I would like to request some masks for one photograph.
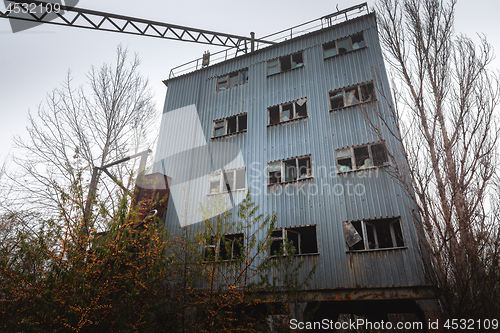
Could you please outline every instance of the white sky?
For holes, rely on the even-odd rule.
[[[167,79],[171,68],[200,57],[206,49],[213,53],[223,48],[219,47],[139,36],[132,36],[115,33],[49,25],[42,25],[24,32],[12,33],[8,20],[0,19],[0,162],[11,152],[12,136],[17,135],[26,136],[26,119],[29,109],[34,113],[47,94],[64,80],[68,70],[72,70],[75,86],[86,83],[86,75],[91,65],[97,66],[114,61],[116,48],[120,43],[132,52],[137,52],[142,60],[141,73],[148,78],[155,94],[158,113],[162,110],[166,88],[161,80]],[[227,0],[196,1],[122,0],[118,2],[91,0],[81,0],[77,7],[226,33],[248,36],[253,30],[258,38],[335,12],[337,3],[340,10],[364,2],[343,0],[273,1],[255,0],[251,1]],[[456,30],[472,37],[479,33],[485,33],[493,46],[500,54],[500,40],[498,14],[500,10],[500,0],[459,0],[456,12]],[[495,62],[496,68],[500,68],[500,62],[498,58]],[[367,2],[372,7],[375,0],[371,0]]]

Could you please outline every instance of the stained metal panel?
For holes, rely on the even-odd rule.
[[[302,276],[317,264],[314,280],[309,283],[309,289],[394,287],[424,285],[425,279],[420,258],[418,239],[412,217],[414,205],[404,190],[389,173],[391,166],[368,170],[364,178],[359,171],[339,175],[335,173],[335,149],[380,141],[376,133],[370,128],[366,116],[376,122],[372,109],[388,115],[389,109],[386,101],[392,99],[388,92],[385,99],[381,94],[390,90],[376,30],[375,14],[365,16],[257,51],[168,81],[168,88],[164,114],[193,104],[196,108],[208,147],[215,142],[230,142],[238,145],[241,150],[242,161],[232,161],[228,168],[246,167],[246,184],[250,187],[253,199],[259,206],[262,213],[278,213],[277,227],[317,224],[319,255],[297,257],[304,262]],[[347,252],[343,236],[342,221],[380,218],[400,215],[406,248],[351,253]],[[314,171],[314,178],[291,183],[268,186],[264,168],[270,161],[286,159],[311,154]],[[355,106],[330,113],[328,91],[372,80],[377,87],[377,101],[363,106]],[[267,127],[267,107],[295,100],[307,96],[308,118]],[[363,31],[368,47],[327,59],[323,59],[322,44]],[[213,120],[231,116],[247,112],[247,132],[213,140],[211,138]],[[180,120],[176,134],[161,130],[156,156],[155,171],[163,172],[161,162],[167,155],[169,145],[177,145],[191,124]],[[268,60],[303,50],[304,67],[267,77],[267,64]],[[249,82],[223,91],[216,92],[216,77],[248,67]],[[400,163],[404,161],[399,141],[383,129],[382,134],[388,149]],[[165,219],[169,228],[179,228],[179,216],[190,213],[170,203]],[[357,195],[347,192],[357,186],[366,190],[363,194]],[[190,190],[206,193],[206,183],[196,187],[191,186]],[[171,161],[173,167],[181,169],[181,173],[187,173],[189,168]],[[245,191],[236,191],[233,198],[236,202],[242,200]],[[194,163],[193,168],[202,168]]]

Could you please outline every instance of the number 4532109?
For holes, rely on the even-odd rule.
[[[45,12],[49,13],[53,12],[58,14],[61,10],[61,6],[57,3],[42,3],[38,4],[32,3],[17,3],[11,2],[6,9],[8,14],[13,13],[22,13],[37,14]]]
[[[497,330],[499,326],[498,319],[481,319],[477,320],[471,319],[448,319],[443,326],[447,329],[454,330]]]

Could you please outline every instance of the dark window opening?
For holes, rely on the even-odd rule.
[[[247,129],[247,115],[246,114],[238,116],[238,131],[243,131]]]
[[[291,120],[294,118],[293,115],[293,104],[286,104],[282,105],[282,121],[286,121]]]
[[[287,56],[279,58],[280,63],[280,67],[281,71],[285,71],[290,69],[292,68],[292,64],[291,61],[290,56]]]
[[[222,260],[234,260],[242,258],[242,251],[243,249],[244,235],[241,233],[237,234],[224,235],[220,241],[219,254],[219,258]]]
[[[308,157],[306,158],[298,159],[298,175],[299,179],[304,178],[311,177],[312,175],[312,169],[310,157]]]
[[[337,55],[336,45],[335,41],[333,41],[323,45],[324,57],[325,58],[333,57],[333,56]]]
[[[231,134],[237,132],[237,128],[236,117],[229,117],[231,118],[227,118],[227,134]]]
[[[296,118],[305,117],[307,117],[307,108],[306,103],[307,99],[302,99],[296,102]]]
[[[304,118],[308,116],[307,109],[307,98],[303,98],[294,102],[290,102],[268,108],[269,118],[269,125],[273,125],[277,124],[281,122],[285,122],[300,118]]]
[[[367,83],[369,84],[364,84],[360,86],[361,90],[362,97],[362,101],[365,103],[373,101],[376,99],[375,96],[375,92],[373,83]]]
[[[373,164],[376,166],[381,166],[388,162],[387,152],[384,144],[376,144],[371,147],[373,159]]]
[[[400,222],[400,218],[389,218],[385,219],[380,219],[365,221],[343,222],[344,234],[345,240],[349,251],[360,251],[374,249],[386,249],[404,247],[403,235]]]
[[[355,148],[354,151],[355,160],[357,169],[364,169],[368,167],[371,167],[371,161],[369,157],[368,146],[364,146],[364,147]]]
[[[241,85],[247,82],[248,82],[248,68],[246,68],[239,71],[231,73],[228,75],[226,75],[218,77],[217,82],[216,90],[219,91],[225,90],[229,88],[232,88],[236,86]]]
[[[337,109],[342,108],[344,107],[344,103],[343,94],[341,90],[337,90],[339,91],[330,92],[330,99],[331,109],[333,110]]]
[[[292,68],[302,67],[303,63],[302,53],[297,53],[292,55]]]
[[[272,59],[267,62],[267,74],[268,76],[276,74],[293,69],[301,67],[304,65],[303,57],[302,52],[299,52],[294,54],[281,57],[278,59]]]
[[[318,254],[317,238],[316,225],[313,226],[283,228],[273,231],[272,236],[272,241],[270,251],[270,256],[275,256],[282,252],[285,255],[290,255],[289,250],[293,249],[293,255]],[[287,249],[285,246],[287,240],[291,247]]]
[[[286,182],[295,181],[308,178],[312,178],[312,164],[310,155],[305,157],[295,158],[278,162],[275,162],[268,164],[268,174],[269,184],[274,184],[282,182]],[[283,177],[281,177],[282,173],[281,172],[283,170]]]
[[[223,136],[241,132],[247,130],[247,113],[239,115],[230,117],[220,120],[214,121],[214,127],[213,134],[212,138],[215,138]]]
[[[269,108],[270,125],[271,124],[276,124],[280,123],[280,111],[279,106],[277,106]]]
[[[215,237],[210,237],[206,240],[206,244],[204,252],[204,260],[207,261],[211,261],[215,260],[216,250],[216,244]]]
[[[243,70],[241,71],[240,72],[240,79],[239,83],[241,84],[245,84],[244,83],[248,82],[248,70]]]
[[[351,37],[352,46],[353,50],[354,50],[365,47],[366,45],[365,40],[364,42],[363,34],[358,34]]]

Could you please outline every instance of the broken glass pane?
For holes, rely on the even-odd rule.
[[[364,165],[363,169],[368,167],[367,165],[368,163],[370,167],[371,166],[371,162],[369,158],[368,148],[369,147],[365,146],[364,147],[354,148],[354,153],[356,164],[356,168],[358,169]]]
[[[359,34],[351,37],[352,45],[353,50],[354,50],[365,47],[366,45],[365,40],[364,42],[363,34]]]
[[[240,77],[239,84],[243,84],[247,82],[248,80],[248,70],[246,69],[241,71],[240,72]]]
[[[336,90],[338,91],[330,92],[330,105],[332,110],[338,109],[344,107],[344,102],[342,90]]]
[[[352,50],[351,47],[350,43],[349,38],[345,39],[344,39],[337,42],[338,49],[338,53],[341,54],[348,52]]]
[[[356,244],[362,240],[362,238],[354,227],[351,222],[344,221],[343,224],[344,237],[346,242],[349,247],[353,247]]]
[[[282,106],[282,119],[283,121],[287,121],[293,119],[293,104],[286,104]]]
[[[284,162],[285,181],[292,181],[297,179],[296,161],[294,158],[293,160],[289,160]]]
[[[381,166],[387,163],[388,163],[388,159],[386,149],[384,144],[377,144],[371,146],[372,153],[373,159],[373,165],[376,166]]]
[[[345,90],[346,102],[345,106],[350,106],[355,105],[359,103],[359,96],[358,89],[356,86],[355,88],[347,89]]]
[[[225,76],[218,79],[218,84],[217,89],[218,91],[225,90],[227,86],[227,76]]]
[[[234,87],[238,85],[238,73],[232,73],[234,74],[230,74],[229,81],[229,88]]]
[[[307,110],[306,101],[308,100],[304,98],[296,102],[296,118],[307,117]]]
[[[298,171],[299,179],[304,178],[311,177],[312,175],[312,171],[310,157],[308,157],[304,158],[298,159],[298,164],[299,168]]]
[[[369,83],[360,86],[361,90],[362,97],[362,101],[366,103],[369,102],[374,101],[375,99],[375,94],[374,87],[373,83]]]
[[[324,53],[324,57],[325,59],[337,55],[337,53],[335,41],[332,41],[332,42],[324,44],[323,47]]]
[[[300,53],[293,54],[292,57],[292,68],[297,68],[303,66],[303,63],[302,52],[298,52]]]

